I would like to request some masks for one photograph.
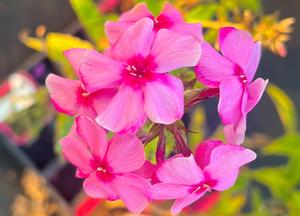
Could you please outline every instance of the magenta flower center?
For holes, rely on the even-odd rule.
[[[235,70],[234,68],[235,72],[235,73],[238,77],[239,75],[240,80],[243,84],[247,84],[248,81],[246,76],[243,70],[240,66],[236,65],[235,66]]]
[[[138,87],[144,84],[148,81],[150,81],[154,78],[155,74],[153,73],[154,69],[155,71],[156,65],[154,62],[154,58],[150,56],[146,58],[145,58],[141,56],[136,56],[132,58],[131,58],[124,67],[123,74],[123,80],[128,84],[134,87]]]
[[[157,31],[161,29],[166,29],[170,28],[173,24],[173,23],[167,16],[163,15],[159,15],[158,17],[154,17],[154,16],[150,18],[153,20],[154,24],[154,30]]]

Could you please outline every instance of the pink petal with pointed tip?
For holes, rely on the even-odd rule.
[[[83,185],[84,190],[90,197],[97,198],[104,198],[110,200],[114,200],[118,199],[118,195],[114,188],[112,187],[111,182],[107,181],[101,181],[97,176],[96,171],[89,176],[89,177],[84,180]]]
[[[112,55],[114,59],[116,59],[125,63],[132,58],[137,56],[146,57],[148,56],[152,42],[153,36],[153,25],[154,25],[152,20],[148,18],[143,18],[132,25],[120,36],[118,40],[110,50],[110,55]]]
[[[152,187],[152,199],[159,200],[164,200],[175,199],[183,197],[189,194],[189,190],[192,188],[189,186],[188,186],[180,184],[160,183],[157,183],[159,184],[154,184]]]
[[[200,58],[201,54],[201,46],[200,42],[193,37],[184,35],[170,30],[162,29],[158,31],[151,50],[149,55],[153,56],[157,67],[154,72],[159,73],[164,73],[183,67],[190,67],[195,66],[198,62]]]
[[[245,68],[245,72],[247,79],[248,83],[250,83],[253,79],[257,70],[260,61],[261,53],[261,45],[258,41],[254,46],[250,55],[249,60]]]
[[[204,169],[204,174],[207,178],[208,175],[210,179],[217,181],[217,184],[213,188],[213,189],[221,191],[225,190],[232,186],[235,182],[237,176],[237,172],[240,167],[252,161],[256,158],[256,154],[250,150],[237,145],[228,144],[226,145],[222,145],[217,147],[213,149],[211,153],[211,157],[209,165]]]
[[[199,23],[186,23],[182,22],[180,23],[175,23],[170,29],[182,34],[187,35],[193,36],[195,38],[200,42],[202,43],[203,42],[202,25]]]
[[[248,99],[246,108],[246,112],[250,112],[257,104],[262,96],[266,87],[268,83],[268,80],[264,80],[261,78],[259,78],[255,80],[255,81],[248,85],[247,91],[248,93]]]
[[[218,107],[218,111],[221,118],[223,124],[227,125],[228,124],[234,124],[238,122],[242,116],[242,107],[244,102],[243,97],[245,89],[245,88],[239,77],[235,76],[234,76],[227,78],[221,82],[220,89],[220,97]]]
[[[86,50],[84,57],[81,61],[80,71],[79,72],[81,81],[83,82],[85,89],[86,87],[87,92],[91,93],[99,90],[105,88],[110,88],[117,87],[121,78],[120,74],[123,68],[123,65],[115,61],[108,57],[93,50]]]
[[[219,30],[218,39],[218,43],[221,47],[221,43],[222,45],[224,40],[231,31],[237,31],[237,29],[233,27],[224,27]]]
[[[197,164],[192,154],[190,157],[177,157],[170,159],[166,160],[158,169],[156,174],[159,179],[162,183],[180,184],[189,185],[194,185],[199,183],[204,179],[202,171]]]
[[[144,108],[145,106],[145,111],[151,120],[156,123],[166,124],[170,124],[183,117],[184,107],[183,103],[184,101],[183,91],[184,93],[183,85],[181,80],[171,75],[164,74],[157,79],[147,83],[144,88],[144,95],[145,101]]]
[[[93,120],[89,118],[84,116],[79,116],[81,117],[77,117],[75,121],[77,126],[77,134],[81,137],[88,148],[92,154],[101,160],[104,158],[107,148],[108,145],[106,136],[106,132]]]
[[[152,15],[147,6],[145,3],[140,3],[135,6],[135,7],[128,11],[122,14],[119,21],[126,22],[135,22],[143,18],[147,17],[151,17]]]
[[[54,106],[58,112],[59,112],[72,116],[77,114],[81,105],[78,103],[77,99],[77,95],[81,87],[79,86],[81,85],[80,81],[76,80],[71,80],[63,78],[53,74],[49,74],[46,80],[46,86],[49,92],[52,101]],[[65,90],[68,89],[67,91]]]
[[[149,200],[151,196],[151,186],[149,182],[145,179],[139,176],[132,174],[125,174],[123,175],[116,175],[116,178],[114,178],[112,183],[114,188],[117,192],[120,198],[125,204],[129,211],[135,214],[139,214],[145,209],[149,202]]]
[[[198,165],[202,170],[209,164],[210,160],[210,155],[212,150],[216,147],[223,144],[223,142],[218,140],[207,140],[198,145],[198,146],[196,150],[195,157],[195,159]]]
[[[230,143],[238,145],[242,144],[244,141],[246,129],[246,118],[247,118],[244,114],[237,123],[233,124],[224,125],[223,130],[224,130],[224,134],[227,142]]]
[[[152,179],[152,178],[154,175],[156,171],[157,167],[157,166],[151,163],[150,161],[146,160],[143,166],[139,169],[133,172],[135,174],[141,176],[146,179]]]
[[[93,93],[92,96],[93,98],[91,104],[92,102],[92,106],[96,114],[100,114],[104,111],[111,100],[116,94],[117,93],[117,89],[102,89],[98,91]],[[95,115],[94,119],[96,117]]]
[[[136,135],[115,135],[110,142],[106,155],[105,160],[108,165],[112,170],[109,172],[116,173],[126,173],[130,172],[135,171],[142,167],[145,161],[144,147],[141,141],[138,139]]]
[[[253,49],[255,44],[252,37],[248,32],[240,30],[233,29],[229,30],[226,28],[224,33],[222,33],[222,29],[220,30],[220,34],[222,38],[219,39],[220,43],[220,48],[223,55],[234,63],[238,65],[240,67],[245,71],[252,54]]]
[[[77,135],[76,128],[76,124],[73,124],[73,125],[68,135],[60,140],[59,142],[62,146],[62,151],[66,159],[80,170],[81,173],[88,174],[94,171],[90,164],[93,159],[93,157],[91,153],[86,146],[81,138]]]
[[[163,7],[163,8],[158,16],[163,15],[169,18],[173,23],[180,22],[184,22],[183,18],[180,12],[171,4],[167,2],[166,2]]]
[[[134,23],[128,22],[117,22],[107,21],[105,24],[105,32],[108,39],[111,45],[114,45],[122,34],[127,28],[133,24]]]
[[[79,76],[79,70],[81,65],[81,61],[84,59],[86,54],[87,54],[88,50],[89,49],[79,48],[74,48],[63,52],[64,56],[66,57],[71,65],[77,76],[78,78]]]
[[[195,68],[195,70],[198,80],[199,80],[208,87],[217,88],[220,86],[220,82],[229,77],[234,75],[235,71],[235,67],[233,63],[228,60],[218,53],[209,43],[203,41],[202,46],[202,54],[200,60],[198,64]]]
[[[124,85],[120,87],[120,88],[117,94],[113,97],[111,101],[107,106],[106,110],[105,110],[96,118],[96,122],[105,128],[109,130],[114,132],[131,133],[135,133],[145,122],[147,118],[143,108],[143,96],[141,90],[137,89],[134,89],[129,86]]]
[[[205,190],[204,192],[196,193],[195,192],[191,193],[186,196],[182,198],[176,199],[176,200],[173,205],[171,209],[172,214],[174,215],[178,215],[182,210],[184,208],[188,206],[196,201],[202,197],[205,193]]]

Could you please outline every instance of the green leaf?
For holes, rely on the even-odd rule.
[[[267,92],[274,104],[276,108],[282,123],[287,133],[295,133],[297,130],[297,115],[294,103],[292,101],[284,92],[283,90],[282,90],[278,87],[272,84],[269,84],[267,88]]]
[[[58,113],[56,118],[55,125],[55,152],[59,154],[61,151],[61,147],[59,143],[59,140],[68,134],[71,128],[74,121],[74,118],[63,114]]]
[[[90,38],[90,39],[94,41],[94,43],[98,45],[100,41],[101,38],[104,38],[104,22],[106,21],[106,17],[100,13],[94,0],[70,0],[71,5],[77,16],[81,24]]]
[[[284,175],[284,168],[280,167],[282,168],[277,168],[276,171],[272,168],[264,168],[258,169],[251,171],[251,177],[257,181],[263,184],[269,188],[274,196],[279,199],[283,201],[287,201],[290,197],[292,190],[293,192],[293,187],[290,183],[289,179],[287,179]]]
[[[216,15],[216,13],[218,5],[215,3],[210,3],[208,4],[201,4],[193,8],[187,13],[185,15],[186,20],[189,22],[198,22],[204,20],[209,20],[213,19]]]

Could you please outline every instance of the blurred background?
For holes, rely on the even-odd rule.
[[[81,191],[81,180],[75,178],[73,167],[64,161],[57,141],[66,134],[72,123],[72,118],[57,114],[52,106],[44,84],[46,76],[51,72],[70,78],[74,78],[74,74],[69,64],[63,56],[62,51],[75,47],[92,48],[102,51],[108,46],[104,33],[103,25],[106,20],[116,20],[121,13],[129,9],[139,2],[146,2],[151,10],[157,14],[165,1],[157,0],[105,0],[101,1],[87,0],[0,0],[0,158],[0,215],[28,216],[69,215],[129,215],[121,202],[108,202],[89,198]],[[237,183],[234,187],[223,193],[212,192],[184,211],[182,215],[244,215],[279,216],[287,215],[296,216],[300,215],[300,135],[298,130],[300,99],[300,13],[300,0],[172,0],[171,3],[181,11],[188,22],[202,22],[206,40],[215,45],[218,28],[225,26],[233,26],[250,31],[254,38],[262,42],[264,50],[257,76],[269,79],[271,83],[258,106],[249,114],[246,146],[255,150],[259,158],[242,171]],[[185,119],[186,126],[200,132],[186,135],[192,147],[208,137],[220,137],[220,122],[216,111],[217,99],[210,99],[189,112]],[[169,215],[168,211],[169,203],[153,203],[146,210],[144,215]]]

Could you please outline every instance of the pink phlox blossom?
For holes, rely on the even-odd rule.
[[[220,141],[214,140],[210,140],[199,145],[196,151],[195,158],[192,153],[189,157],[174,157],[167,160],[157,170],[156,174],[161,183],[155,184],[152,187],[152,199],[163,200],[176,199],[171,209],[173,215],[179,214],[183,208],[193,203],[202,197],[206,193],[213,190],[219,191],[223,191],[231,187],[236,182],[240,167],[252,161],[256,158],[256,154],[252,151],[241,146],[230,144],[225,144]]]
[[[129,11],[122,14],[120,18],[117,22],[108,21],[105,25],[106,34],[111,44],[114,44],[126,29],[138,21],[143,18],[149,18],[153,20],[154,24],[154,29],[153,27],[154,32],[158,32],[161,29],[168,29],[182,34],[189,35],[195,37],[198,41],[203,41],[202,31],[202,27],[200,23],[186,23],[183,18],[180,12],[174,7],[169,3],[166,2],[163,7],[159,15],[156,17],[151,13],[145,3],[139,3],[133,8]]]
[[[71,116],[84,115],[89,117],[94,118],[103,111],[106,106],[111,99],[116,93],[116,89],[112,88],[104,89],[90,93],[87,92],[84,85],[81,80],[74,80],[68,79],[58,76],[54,74],[49,74],[46,80],[46,86],[49,92],[52,103],[58,112]],[[79,77],[79,68],[80,64],[79,61],[81,55],[85,55],[85,52],[76,53],[67,51],[63,53],[69,61],[78,77]]]
[[[104,198],[110,200],[114,200],[121,199],[129,210],[133,213],[137,214],[141,213],[148,204],[151,191],[149,181],[133,172],[141,168],[145,162],[145,157],[143,145],[139,139],[134,135],[116,135],[108,142],[105,131],[95,122],[88,117],[78,116],[69,134],[60,141],[65,158],[72,164],[77,167],[76,176],[80,178],[84,178],[83,187],[86,193],[93,198]]]
[[[152,33],[154,25],[153,21],[148,18],[144,18],[129,27],[121,36],[118,41],[110,50],[108,55],[104,55],[92,50],[84,49],[71,49],[67,53],[80,64],[79,69],[80,77],[88,93],[91,94],[102,89],[113,88],[119,88],[116,94],[107,105],[104,111],[97,116],[96,121],[103,127],[111,131],[121,133],[136,133],[139,128],[143,125],[148,118],[155,123],[170,124],[181,118],[184,111],[184,98],[183,94],[184,90],[182,81],[178,78],[166,73],[179,68],[195,66],[198,62],[201,54],[201,44],[193,37],[180,34],[166,29],[161,29],[154,38]]]
[[[220,98],[218,106],[218,111],[224,126],[224,131],[228,142],[236,144],[240,144],[243,142],[246,128],[246,119],[247,113],[251,111],[260,99],[264,91],[268,81],[258,77],[254,82],[253,79],[259,63],[261,51],[261,44],[258,42],[254,42],[253,39],[249,33],[244,31],[235,29],[231,27],[221,28],[219,35],[219,45],[221,52],[221,54],[216,51],[209,43],[205,42],[202,45],[202,55],[200,60],[195,69],[197,77],[202,83],[211,88],[220,88]]]

